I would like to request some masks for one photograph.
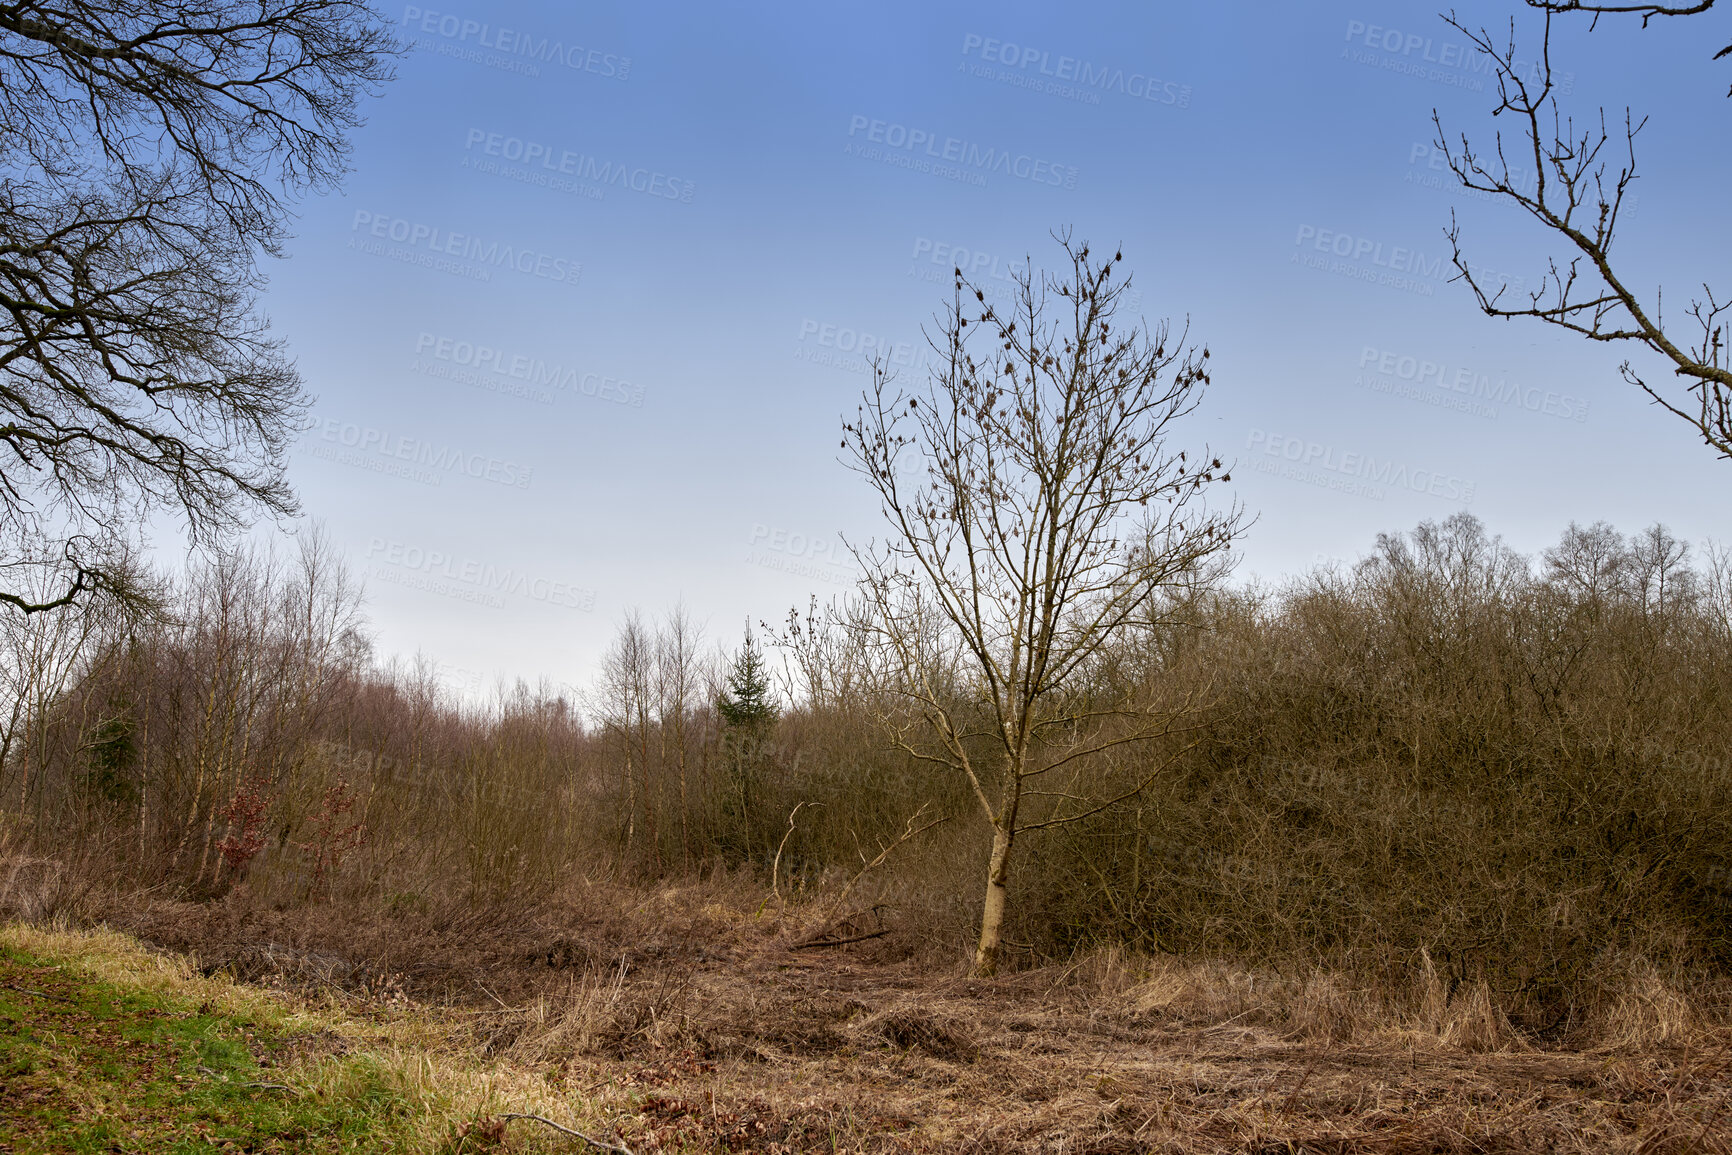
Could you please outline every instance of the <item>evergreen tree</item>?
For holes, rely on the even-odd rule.
[[[724,723],[723,743],[729,790],[723,802],[724,830],[721,841],[747,860],[767,856],[762,781],[768,739],[779,714],[764,658],[753,638],[748,624],[744,645],[736,657],[724,691],[717,700],[717,709]]]
[[[778,718],[779,709],[774,699],[764,658],[753,639],[748,626],[743,647],[736,657],[726,690],[717,703],[718,711],[730,730],[746,730],[752,737],[760,738]]]

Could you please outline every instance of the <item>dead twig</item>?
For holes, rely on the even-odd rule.
[[[756,913],[761,914],[770,897],[774,897],[780,906],[783,902],[779,892],[779,863],[787,842],[795,831],[795,819],[800,809],[809,805],[815,808],[822,807],[823,803],[813,803],[802,801],[796,805],[789,815],[787,829],[779,843],[773,862],[771,895],[766,897]]]
[[[1279,1115],[1284,1118],[1291,1113],[1298,1101],[1299,1096],[1314,1070],[1315,1066],[1314,1062],[1306,1066],[1300,1078],[1292,1091],[1285,1100]]]
[[[839,939],[818,938],[790,945],[788,950],[796,950],[840,946],[883,937],[889,934],[890,930],[886,928],[863,934]]]
[[[61,995],[36,990],[13,984],[0,984],[7,989],[51,1000],[70,1002],[74,1000]]]
[[[503,1121],[518,1119],[527,1119],[542,1123],[568,1136],[576,1138],[599,1150],[614,1152],[624,1155],[634,1155],[629,1149],[623,1146],[609,1143],[563,1125],[541,1115],[530,1113],[506,1113],[497,1117]]]

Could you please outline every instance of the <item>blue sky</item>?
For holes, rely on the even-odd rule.
[[[1690,540],[1726,537],[1726,467],[1617,377],[1625,351],[1587,344],[1539,325],[1486,319],[1449,275],[1444,231],[1455,209],[1476,259],[1509,277],[1533,278],[1551,249],[1512,209],[1464,198],[1431,155],[1431,114],[1487,143],[1494,127],[1485,76],[1457,62],[1465,41],[1426,4],[992,5],[587,5],[472,3],[387,8],[413,49],[355,137],[354,170],[340,193],[306,201],[286,260],[270,262],[266,306],[318,399],[291,471],[305,505],[363,576],[381,652],[430,656],[462,680],[524,676],[583,685],[624,612],[683,604],[719,638],[847,586],[842,534],[866,538],[877,528],[869,491],[836,461],[839,421],[860,395],[862,344],[896,352],[908,377],[959,252],[989,282],[1025,259],[1051,261],[1053,228],[1123,250],[1146,317],[1185,323],[1212,352],[1214,386],[1182,437],[1238,461],[1232,488],[1259,520],[1242,544],[1242,576],[1276,577],[1368,551],[1376,534],[1468,508],[1522,551],[1542,549],[1571,520],[1607,519],[1629,531],[1658,520]],[[1637,30],[1628,22],[1562,29],[1553,60],[1571,79],[1570,111],[1647,112],[1634,210],[1619,241],[1632,281],[1672,288],[1672,312],[1727,254],[1724,129],[1732,67],[1708,59],[1732,28],[1719,14]],[[1324,464],[1385,457],[1438,484],[1350,493],[1280,472],[1294,446]],[[1508,2],[1462,7],[1465,22],[1508,25]]]

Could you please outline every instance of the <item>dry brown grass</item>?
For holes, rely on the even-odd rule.
[[[1116,948],[987,981],[974,981],[889,912],[887,937],[841,948],[789,951],[812,933],[822,906],[763,906],[761,893],[728,880],[653,891],[590,883],[543,904],[456,919],[448,911],[395,917],[324,908],[275,911],[248,906],[244,895],[205,906],[149,900],[108,916],[149,941],[183,950],[212,974],[225,970],[360,1015],[410,1006],[449,1025],[442,1044],[505,1094],[470,1097],[479,1117],[511,1108],[511,1096],[615,1132],[635,1150],[1352,1152],[1489,1151],[1723,1152],[1732,1150],[1732,1038],[1723,1013],[1649,969],[1616,1000],[1596,1010],[1594,1033],[1568,1049],[1542,1047],[1509,1026],[1482,988],[1447,993],[1435,975],[1417,975],[1412,991],[1367,991],[1326,973],[1278,976],[1216,961],[1147,956]]]

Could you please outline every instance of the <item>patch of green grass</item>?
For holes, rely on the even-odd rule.
[[[313,1036],[296,1036],[243,1014],[168,996],[129,990],[84,977],[49,960],[0,946],[0,1152],[402,1151],[412,1149],[419,1108],[400,1094],[375,1061],[363,1055],[331,1055],[318,1062],[337,1065],[312,1081],[284,1075],[273,1057],[330,1049]]]

